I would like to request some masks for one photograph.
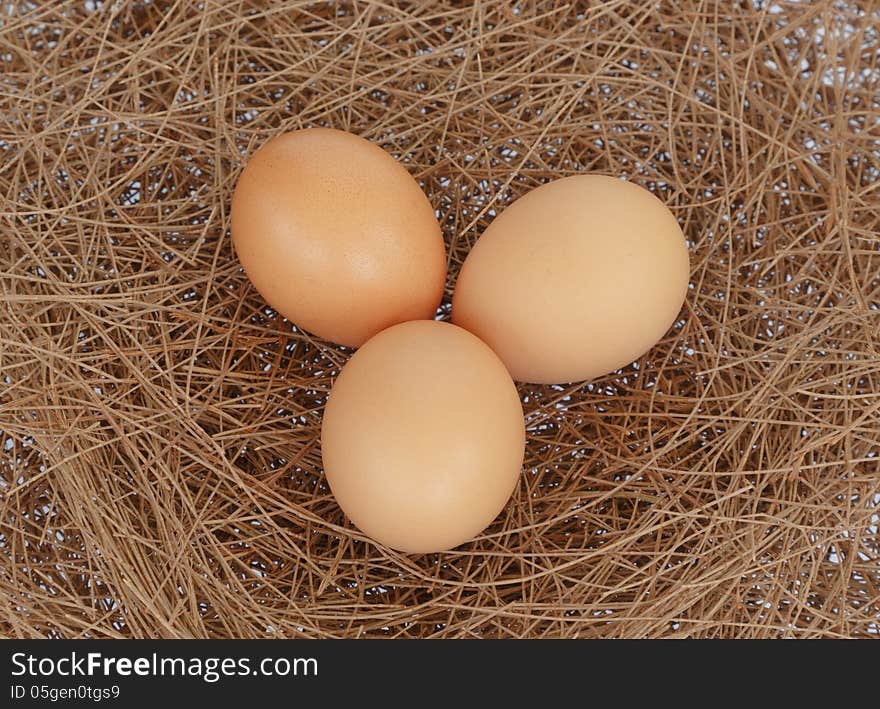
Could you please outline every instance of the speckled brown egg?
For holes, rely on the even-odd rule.
[[[231,211],[231,230],[235,250],[251,282],[270,306],[304,330],[342,345],[358,346],[379,331],[399,322],[433,317],[443,294],[446,270],[445,250],[439,226],[430,202],[405,167],[377,145],[352,134],[336,130],[317,128],[284,133],[264,144],[249,160],[236,185]]]

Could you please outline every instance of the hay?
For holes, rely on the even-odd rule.
[[[880,469],[880,298],[877,4],[841,1],[758,3],[518,3],[354,3],[338,11],[329,4],[206,1],[202,12],[194,2],[40,2],[0,19],[0,212],[0,408],[3,634],[18,637],[430,636],[435,637],[876,636],[880,631]],[[420,180],[440,215],[451,258],[444,317],[459,264],[497,210],[542,181],[587,170],[626,176],[656,191],[680,218],[692,248],[692,289],[675,329],[639,363],[593,383],[561,387],[521,386],[530,437],[522,482],[512,502],[481,538],[449,554],[408,557],[375,547],[347,524],[322,479],[318,434],[326,391],[349,353],[298,332],[266,307],[237,266],[227,233],[230,195],[246,155],[280,130],[326,124],[365,135],[399,157]]]

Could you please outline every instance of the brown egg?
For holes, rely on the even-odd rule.
[[[499,358],[477,337],[451,324],[433,321],[415,321],[394,326],[373,337],[352,356],[335,381],[324,414],[321,441],[325,473],[330,487],[341,508],[362,532],[383,544],[408,553],[425,553],[451,549],[480,533],[502,510],[521,476],[525,439],[523,412],[516,388]]]
[[[516,380],[540,383],[560,383],[592,379],[631,363],[658,342],[677,318],[688,288],[689,262],[685,239],[675,218],[663,203],[646,190],[634,184],[607,176],[583,175],[556,180],[531,191],[511,205],[490,224],[466,258],[454,292],[452,320],[480,337],[495,350]]]
[[[239,178],[232,201],[231,228],[235,250],[251,282],[270,305],[301,328],[339,344],[357,346],[382,329],[407,320],[433,318],[442,296],[446,272],[445,248],[433,208],[409,172],[381,148],[361,138],[342,131],[316,128],[283,134],[269,141],[253,155]]]

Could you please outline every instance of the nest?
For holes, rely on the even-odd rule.
[[[24,3],[0,24],[0,492],[1,633],[16,637],[868,637],[880,633],[880,336],[880,152],[877,145],[879,7],[847,0],[810,2],[406,3],[95,2]],[[450,279],[439,317],[446,318],[458,266],[494,215],[524,192],[554,178],[587,171],[624,176],[653,190],[679,217],[691,249],[692,285],[679,320],[663,340],[636,363],[597,381],[563,386],[520,386],[529,435],[522,481],[506,509],[480,538],[449,553],[409,557],[375,545],[345,521],[322,476],[318,431],[327,392],[350,352],[304,334],[267,307],[240,269],[228,236],[230,194],[247,155],[280,131],[315,125],[348,129],[381,145],[408,166],[438,210],[450,257]]]

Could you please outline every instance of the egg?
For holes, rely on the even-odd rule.
[[[536,383],[562,383],[593,379],[631,363],[657,343],[677,319],[688,288],[689,258],[683,232],[670,210],[645,188],[609,176],[579,175],[547,183],[521,197],[496,217],[475,244],[463,263],[453,296],[452,321],[483,339],[503,360],[515,380]]]
[[[231,230],[234,247],[247,276],[269,305],[304,330],[341,345],[357,346],[388,326],[407,320],[433,318],[443,293],[446,273],[445,246],[432,205],[408,171],[382,148],[353,134],[331,129],[314,128],[286,133],[273,138],[254,153],[238,179],[231,206]]]
[[[450,550],[478,535],[502,511],[521,475],[525,441],[523,411],[516,388],[503,364],[487,345],[465,330],[446,322],[413,321],[388,328],[369,340],[347,362],[336,379],[325,408],[321,434],[323,464],[327,482],[341,509],[364,534],[387,546],[410,554]]]

